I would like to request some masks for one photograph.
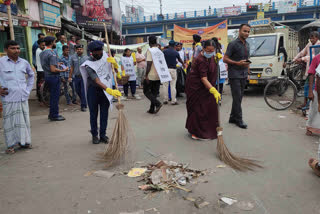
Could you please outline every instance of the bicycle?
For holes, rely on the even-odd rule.
[[[303,66],[296,64],[292,62],[288,62],[287,67],[284,71],[284,75],[281,76],[276,79],[269,82],[266,86],[264,90],[264,99],[267,105],[271,108],[277,110],[283,110],[287,109],[292,106],[295,102],[298,95],[298,91],[304,90],[303,89],[304,82],[303,77],[304,73],[303,70]]]
[[[45,80],[42,80],[40,83],[40,96],[42,101],[46,106],[50,106],[50,92],[48,84],[45,83]],[[63,81],[67,81],[65,79],[61,78],[60,91],[60,96],[64,96],[64,84],[62,84]],[[72,89],[70,85],[68,84],[69,85],[68,90],[69,96],[72,97]]]

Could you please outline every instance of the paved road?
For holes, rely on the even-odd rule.
[[[217,213],[248,213],[239,209],[236,205],[219,207],[219,194],[236,197],[239,201],[251,201],[255,206],[250,213],[265,214],[320,214],[320,179],[314,175],[307,165],[308,158],[316,156],[319,138],[305,136],[305,119],[289,111],[277,112],[267,107],[259,93],[248,93],[244,100],[244,117],[249,126],[249,130],[242,130],[227,123],[231,102],[229,89],[227,88],[223,100],[222,113],[225,141],[232,152],[261,160],[265,168],[254,172],[240,173],[228,168],[215,168],[221,163],[216,157],[216,141],[206,142],[195,142],[189,138],[184,128],[186,116],[185,101],[180,99],[180,106],[165,106],[157,116],[145,114],[148,104],[147,99],[126,102],[126,114],[129,119],[132,132],[131,139],[130,157],[127,162],[110,170],[117,172],[122,172],[129,169],[138,161],[149,163],[162,159],[191,164],[192,168],[209,169],[214,173],[204,177],[208,182],[188,186],[192,191],[190,197],[202,197],[211,204],[199,210],[190,202],[182,199],[184,192],[160,193],[148,196],[139,190],[137,179],[127,177],[119,174],[109,179],[92,176],[84,176],[88,171],[102,169],[103,165],[97,162],[97,153],[104,150],[105,145],[90,145],[88,113],[76,111],[65,111],[64,116],[68,119],[63,122],[48,122],[45,109],[39,116],[36,109],[32,109],[32,134],[34,149],[27,151],[20,151],[11,156],[0,154],[0,213],[21,214],[84,214],[88,213],[115,214],[122,212],[132,212],[156,207],[160,213],[170,214]],[[116,110],[110,115],[108,133],[111,134],[117,114]],[[147,149],[162,156],[156,158],[145,151]],[[4,148],[2,139],[0,147]],[[158,213],[151,211],[145,213]]]

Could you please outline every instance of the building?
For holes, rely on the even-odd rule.
[[[55,33],[60,31],[61,25],[61,17],[60,8],[63,0],[55,0],[57,1],[49,0],[12,0],[11,3],[12,16],[14,28],[15,40],[20,44],[21,48],[21,57],[26,59],[32,64],[32,46],[35,41],[37,41],[37,35],[41,32],[47,35],[54,35]],[[1,3],[0,8],[0,37],[1,41],[0,48],[0,55],[4,55],[4,42],[10,39],[7,10],[7,6]]]
[[[128,18],[132,18],[134,20],[143,20],[144,16],[144,8],[140,6],[134,6],[126,5],[125,8],[125,17]]]

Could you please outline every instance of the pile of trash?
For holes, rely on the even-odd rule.
[[[176,188],[181,189],[187,192],[191,192],[192,191],[182,187],[191,182],[191,180],[195,179],[206,174],[205,171],[188,168],[188,164],[184,165],[185,164],[179,164],[175,162],[171,161],[165,161],[161,160],[154,164],[150,164],[141,168],[134,168],[129,171],[128,176],[131,177],[137,177],[142,176],[143,178],[138,182],[145,182],[144,185],[139,186],[139,189],[146,191],[165,191],[167,192]]]

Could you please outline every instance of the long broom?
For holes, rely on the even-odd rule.
[[[110,167],[111,166],[115,163],[121,160],[125,155],[127,151],[128,143],[128,121],[123,111],[124,107],[124,106],[121,102],[120,97],[118,97],[118,105],[117,103],[116,107],[118,110],[118,117],[116,121],[112,136],[108,145],[105,151],[102,155],[103,161],[107,162],[106,163],[106,167]],[[107,29],[105,24],[104,23],[105,33],[105,37],[107,45],[109,56],[111,56],[111,51],[109,43]],[[118,89],[118,86],[116,74],[114,70],[114,66],[112,65],[111,65],[115,83],[116,89]]]
[[[231,167],[236,170],[242,171],[253,170],[256,168],[261,168],[263,167],[257,163],[259,162],[255,160],[238,157],[231,153],[225,144],[223,138],[223,128],[221,127],[220,112],[220,101],[217,106],[218,110],[218,122],[217,133],[218,137],[217,142],[217,150],[219,159]],[[218,73],[218,84],[217,82],[218,88],[218,92],[219,90],[220,73],[219,60],[220,60],[218,56],[217,55],[215,59],[217,63]]]

